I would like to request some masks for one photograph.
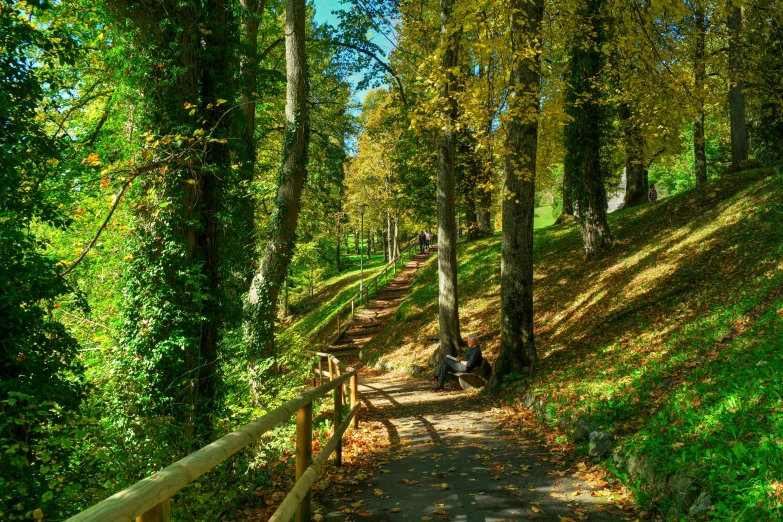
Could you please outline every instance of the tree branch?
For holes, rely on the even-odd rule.
[[[69,268],[65,270],[62,274],[59,274],[59,278],[65,278],[84,258],[87,254],[94,246],[103,230],[105,229],[118,206],[125,192],[130,185],[135,176],[129,176],[129,178],[118,193],[112,206],[110,209],[108,214],[91,241]]]
[[[365,55],[373,59],[388,73],[393,77],[397,84],[399,89],[401,98],[405,106],[407,107],[408,103],[406,98],[401,80],[389,65],[384,62],[373,53],[366,49],[352,44],[330,40],[307,38],[311,41],[315,41],[348,48]]]

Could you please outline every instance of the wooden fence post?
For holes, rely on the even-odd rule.
[[[332,355],[329,355],[327,360],[328,362],[329,379],[330,381],[334,380],[335,376],[335,365],[332,359]]]
[[[336,314],[337,326],[337,336],[339,337],[341,329],[339,313],[340,312],[339,308]]]
[[[323,376],[322,359],[320,355],[318,359],[319,380],[319,385],[323,385]]]
[[[352,410],[358,402],[358,372],[351,377],[351,400],[350,404]],[[359,418],[358,411],[355,415],[353,420],[354,428],[359,428]]]
[[[354,319],[355,315],[355,305],[354,298],[352,298],[351,301],[351,318]]]
[[[334,390],[334,406],[333,425],[335,430],[339,427],[342,422],[342,411],[343,399],[342,397],[343,393],[342,386],[337,386]],[[335,448],[335,465],[340,467],[342,463],[342,437]]]
[[[296,479],[298,480],[312,463],[312,401],[297,411],[296,448]],[[301,501],[296,514],[296,522],[310,522],[312,517],[311,510],[311,494],[309,490]]]
[[[149,510],[136,518],[136,522],[170,522],[170,500],[166,499]]]

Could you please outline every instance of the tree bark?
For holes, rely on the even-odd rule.
[[[438,139],[437,152],[438,265],[439,287],[439,346],[429,361],[432,366],[437,365],[447,355],[455,355],[463,344],[460,332],[457,274],[455,200],[455,181],[456,129],[457,106],[454,96],[456,89],[456,79],[453,72],[458,64],[458,51],[460,32],[453,27],[452,16],[454,0],[440,0],[441,45],[445,47],[441,61],[441,70],[445,77],[440,91],[444,99],[441,111],[442,129]]]
[[[463,198],[465,206],[465,217],[468,241],[472,241],[478,237],[478,221],[476,209],[477,205],[475,195],[475,189],[469,187],[463,194]]]
[[[243,137],[245,150],[242,167],[244,181],[251,182],[255,175],[256,154],[255,133],[255,124],[256,102],[254,93],[257,87],[259,69],[258,50],[258,30],[260,21],[265,5],[265,0],[239,0],[243,9],[242,16],[242,60],[240,66],[240,75],[242,79],[241,100],[243,113],[245,121]],[[248,207],[247,215],[249,232],[247,240],[248,252],[252,258],[255,247],[255,199],[253,193],[248,193],[245,203]],[[247,281],[248,290],[252,280],[252,271]]]
[[[476,207],[477,233],[477,237],[487,237],[492,235],[491,216],[492,196],[492,192],[488,189],[484,187],[479,187],[478,193],[475,197]]]
[[[285,134],[275,209],[270,220],[269,237],[259,269],[253,279],[245,305],[245,330],[251,391],[258,402],[264,363],[276,357],[274,330],[278,295],[294,251],[296,227],[301,206],[301,195],[306,176],[309,135],[307,93],[307,65],[305,49],[306,19],[306,5],[304,0],[286,0],[286,73],[287,77]]]
[[[394,257],[392,249],[392,238],[393,234],[392,219],[391,211],[387,209],[387,227],[386,234],[385,257],[385,261],[388,262]]]
[[[400,249],[399,226],[399,215],[395,213],[393,220],[393,259],[400,255]]]
[[[732,160],[732,166],[736,167],[748,159],[748,144],[746,126],[744,90],[744,66],[742,36],[742,7],[735,6],[729,1],[730,14],[728,18],[729,40],[729,62],[731,86],[729,95],[730,115],[730,125]]]
[[[574,37],[570,45],[571,61],[571,78],[566,96],[567,112],[571,118],[566,127],[567,145],[566,164],[570,166],[573,177],[571,186],[574,190],[574,209],[579,218],[585,257],[598,257],[603,249],[612,246],[612,237],[608,226],[606,213],[605,166],[602,160],[607,129],[609,125],[606,109],[603,103],[600,76],[603,70],[604,58],[601,47],[606,38],[604,26],[604,1],[592,0],[582,4],[578,12],[584,20],[585,26],[592,29],[593,45],[585,46],[581,36]]]
[[[533,234],[536,161],[540,78],[538,54],[529,55],[525,53],[511,61],[509,104],[510,115],[507,125],[504,164],[504,192],[510,196],[503,199],[502,226],[501,281],[501,341],[499,354],[489,384],[490,391],[498,393],[504,376],[532,366],[538,362],[533,332]],[[512,0],[510,18],[510,45],[513,50],[536,49],[543,12],[543,0]]]
[[[694,159],[696,184],[701,185],[707,183],[707,168],[705,146],[705,115],[704,106],[706,73],[705,54],[706,26],[704,9],[700,0],[697,0],[695,13],[696,31],[694,58],[694,88],[696,99],[696,114],[693,125],[693,133]]]
[[[571,163],[567,158],[564,164],[564,172],[562,185],[561,189],[562,193],[562,199],[563,205],[561,213],[557,220],[558,224],[562,223],[570,217],[573,218],[574,214],[572,178],[572,168]]]
[[[647,163],[645,159],[645,144],[643,132],[627,104],[623,103],[619,109],[619,115],[624,136],[626,184],[624,203],[626,208],[638,205],[647,201],[648,189],[648,176]]]
[[[336,239],[336,268],[338,273],[342,272],[341,271],[341,230],[340,219],[338,218],[337,222]]]

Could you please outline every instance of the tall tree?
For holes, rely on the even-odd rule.
[[[624,203],[626,207],[638,205],[647,201],[648,187],[648,170],[645,155],[645,143],[644,134],[637,115],[633,114],[628,103],[622,103],[619,108],[619,117],[623,131],[625,155],[625,166],[626,182]]]
[[[461,31],[453,19],[454,0],[440,0],[440,26],[442,53],[440,66],[442,78],[441,88],[442,104],[441,113],[442,129],[438,138],[437,155],[438,159],[437,174],[438,253],[439,301],[439,346],[430,361],[433,365],[438,363],[447,355],[455,355],[463,343],[460,332],[457,274],[455,200],[455,166],[457,131],[456,127],[457,109],[456,93],[457,89],[455,71],[458,66],[458,53]]]
[[[702,0],[694,0],[694,13],[695,27],[693,59],[694,69],[694,75],[695,117],[693,123],[693,138],[695,178],[698,186],[707,182],[707,171],[705,129],[706,63],[706,39],[707,27],[705,10]]]
[[[585,256],[590,257],[598,256],[604,248],[611,246],[612,238],[607,221],[607,199],[605,186],[606,166],[604,148],[608,124],[607,105],[602,101],[601,76],[604,64],[603,44],[606,38],[603,12],[605,5],[603,0],[579,2],[576,13],[579,30],[572,38],[570,45],[570,79],[566,96],[566,111],[571,119],[566,128],[567,152],[566,157],[566,168],[571,170],[571,184],[575,198],[575,210],[579,218]]]
[[[512,57],[510,73],[504,166],[503,228],[501,262],[501,337],[500,352],[489,384],[491,390],[498,391],[505,375],[535,365],[538,360],[535,346],[533,326],[533,235],[540,76],[539,63],[539,31],[543,14],[544,0],[513,0],[510,5],[509,42]]]
[[[737,166],[748,158],[748,143],[746,125],[744,87],[744,68],[742,22],[742,7],[737,5],[733,1],[728,0],[728,7],[729,11],[728,20],[729,37],[728,43],[730,78],[731,85],[729,96],[730,118],[731,156],[732,166]]]
[[[258,395],[264,370],[273,362],[276,356],[274,333],[274,326],[278,296],[293,254],[298,217],[301,206],[301,196],[306,176],[309,135],[308,116],[307,62],[305,50],[306,22],[306,5],[304,0],[286,0],[286,21],[285,36],[287,89],[286,87],[285,133],[275,208],[270,220],[267,242],[259,269],[253,279],[245,304],[245,330],[249,377],[253,393]]]

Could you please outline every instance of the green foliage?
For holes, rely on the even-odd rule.
[[[0,185],[0,335],[3,349],[0,353],[0,405],[3,414],[0,423],[0,516],[5,520],[23,520],[37,509],[55,518],[66,512],[61,500],[74,497],[80,486],[74,482],[71,458],[76,440],[84,436],[75,422],[77,410],[87,388],[83,378],[83,368],[77,357],[78,343],[51,313],[72,290],[58,275],[58,264],[46,251],[46,245],[30,229],[37,221],[63,230],[69,223],[56,196],[45,190],[47,178],[53,174],[49,165],[65,150],[65,144],[47,135],[38,120],[38,109],[43,97],[42,84],[56,80],[30,58],[34,55],[47,66],[72,63],[74,44],[72,37],[56,25],[41,29],[27,22],[25,13],[3,6],[0,10],[0,41],[3,45],[0,62]],[[28,7],[30,15],[43,13],[51,7],[47,2],[32,2]]]

